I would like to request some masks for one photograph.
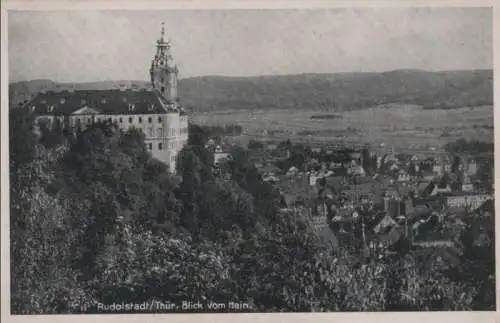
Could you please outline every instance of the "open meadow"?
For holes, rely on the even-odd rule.
[[[493,141],[493,107],[489,106],[472,108],[448,109],[424,109],[418,106],[406,105],[389,105],[389,106],[341,112],[332,112],[313,110],[283,110],[253,111],[245,110],[223,111],[196,114],[192,116],[192,121],[201,125],[218,126],[233,124],[241,125],[244,130],[243,138],[259,138],[271,141],[278,141],[289,138],[294,141],[301,141],[322,143],[339,142],[358,144],[367,143],[374,147],[382,146],[400,148],[427,149],[431,146],[442,147],[448,142],[461,138],[488,141]]]

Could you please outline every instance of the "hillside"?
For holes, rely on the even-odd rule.
[[[233,109],[269,109],[294,108],[303,109],[318,108],[338,110],[353,109],[388,103],[418,104],[428,108],[453,108],[467,106],[489,105],[493,104],[493,70],[483,70],[430,72],[419,70],[397,70],[383,73],[359,73],[311,74],[246,77],[232,77],[208,76],[180,79],[179,88],[181,99],[185,106],[194,111],[207,111]],[[10,87],[10,94],[14,99],[10,106],[14,106],[19,102],[25,100],[42,89],[54,89],[72,86],[76,89],[96,89],[116,87],[120,84],[133,84],[140,87],[147,84],[142,81],[117,81],[70,84],[58,84],[48,80],[35,80],[35,81],[12,83]]]

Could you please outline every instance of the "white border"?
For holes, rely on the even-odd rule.
[[[150,314],[124,315],[66,315],[10,316],[9,222],[8,145],[8,91],[7,10],[103,10],[107,9],[136,10],[153,10],[236,9],[279,9],[346,8],[386,7],[396,8],[419,7],[493,7],[496,1],[480,0],[437,0],[433,1],[369,0],[342,0],[251,0],[193,0],[177,1],[105,0],[97,1],[75,0],[58,1],[44,0],[22,0],[16,1],[0,0],[1,8],[1,94],[1,108],[0,129],[2,141],[0,146],[1,196],[1,257],[2,261],[1,272],[1,322],[66,322],[70,321],[81,322],[91,320],[97,322],[120,321],[134,319],[152,322],[184,322],[195,320],[200,323],[209,322],[244,322],[256,319],[270,321],[301,322],[305,321],[364,322],[405,323],[438,322],[500,322],[499,306],[500,302],[500,293],[497,292],[497,312],[428,312],[396,313],[332,313],[290,314]],[[494,67],[495,73],[498,60],[500,37],[498,31],[494,36]],[[495,103],[499,98],[500,80],[494,72],[494,91]],[[495,22],[500,16],[498,6],[494,6],[494,30],[500,30]],[[495,139],[500,136],[497,120],[500,116],[495,110]],[[498,264],[500,249],[498,235],[496,241],[496,259]],[[496,265],[497,289],[499,291],[500,266]],[[495,151],[500,151],[500,140],[495,140]],[[500,161],[495,158],[495,168],[500,170]],[[500,210],[498,199],[496,199],[495,210]],[[496,233],[500,225],[496,220]]]

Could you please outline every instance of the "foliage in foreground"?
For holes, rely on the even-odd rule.
[[[374,258],[361,261],[350,261],[354,255],[334,255],[322,245],[305,220],[298,216],[280,213],[277,207],[279,196],[270,184],[263,182],[254,167],[248,163],[246,150],[235,151],[233,160],[223,167],[230,177],[214,177],[207,153],[203,151],[204,132],[192,126],[190,144],[182,153],[179,166],[183,180],[179,186],[168,173],[166,167],[149,156],[138,132],[122,133],[110,125],[98,124],[79,134],[76,139],[60,137],[57,145],[51,145],[46,140],[29,146],[29,140],[36,142],[29,129],[11,120],[11,126],[25,133],[16,132],[11,145],[23,149],[11,152],[11,236],[12,313],[28,314],[71,313],[95,310],[95,303],[160,301],[243,302],[251,305],[250,311],[356,311],[452,309],[476,309],[480,291],[471,289],[484,275],[473,276],[470,284],[452,280],[444,274],[432,272],[424,266],[417,267],[411,254],[382,259]],[[16,146],[16,140],[23,140],[25,144]]]

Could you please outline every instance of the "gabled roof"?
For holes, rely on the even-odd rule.
[[[394,244],[395,243],[402,237],[404,233],[402,228],[395,226],[390,228],[387,233],[381,234],[378,238],[378,240],[386,242],[390,244]]]
[[[93,110],[103,114],[154,114],[179,111],[174,108],[176,105],[171,102],[167,102],[156,90],[128,90],[112,89],[110,90],[86,90],[70,92],[71,91],[54,92],[50,91],[38,94],[32,101],[27,104],[28,107],[34,107],[34,113],[40,115],[69,115],[86,108]]]

